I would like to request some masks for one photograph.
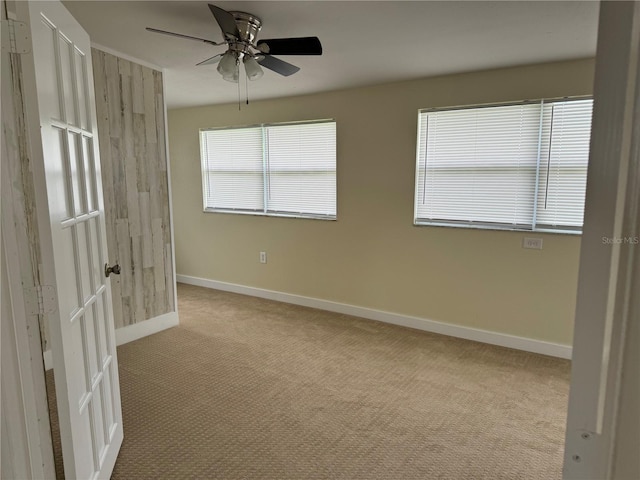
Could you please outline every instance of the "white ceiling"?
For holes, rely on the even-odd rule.
[[[248,84],[251,99],[273,98],[368,85],[443,74],[550,61],[589,57],[595,55],[598,3],[594,1],[451,1],[211,1],[222,8],[253,13],[262,19],[263,25],[259,38],[319,36],[325,52],[321,57],[282,56],[281,58],[301,67],[301,71],[289,77],[282,77],[266,69],[261,80]],[[214,65],[195,67],[196,63],[225,49],[206,44],[147,32],[144,27],[149,26],[219,41],[223,38],[205,1],[86,1],[70,0],[63,2],[88,32],[95,43],[159,66],[165,69],[167,103],[170,108],[232,102],[238,99],[237,85],[222,80]]]

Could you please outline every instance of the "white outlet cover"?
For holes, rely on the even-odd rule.
[[[543,247],[543,238],[524,237],[522,247],[526,249],[534,249],[541,250]]]

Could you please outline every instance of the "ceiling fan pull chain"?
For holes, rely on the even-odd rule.
[[[241,92],[240,83],[238,80],[237,84],[238,96],[238,110],[241,111]]]

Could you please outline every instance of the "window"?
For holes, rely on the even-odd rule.
[[[581,232],[583,219],[593,99],[560,100],[507,105],[419,111],[415,204],[415,223],[419,224],[544,231]]]
[[[205,211],[227,212],[326,219],[336,219],[336,125],[334,121],[311,122],[264,125],[234,128],[200,130],[204,207]]]

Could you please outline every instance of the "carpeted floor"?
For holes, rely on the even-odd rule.
[[[397,480],[426,479],[560,479],[570,365],[567,361],[456,339],[332,313],[186,285],[178,285],[180,326],[118,348],[125,439],[113,475],[114,479],[372,479]]]

